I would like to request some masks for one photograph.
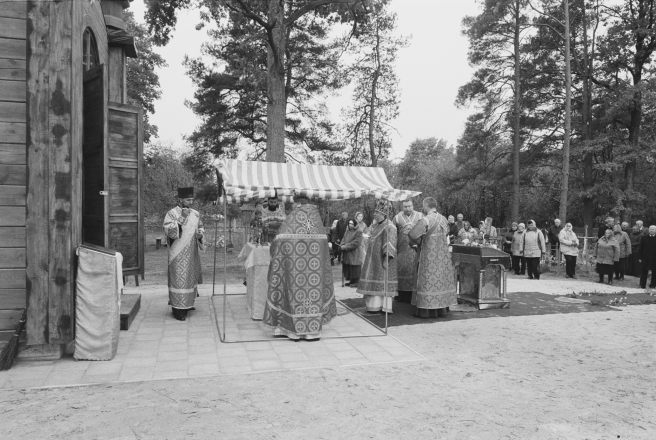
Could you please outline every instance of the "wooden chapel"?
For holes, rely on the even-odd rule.
[[[124,275],[144,274],[144,242],[141,200],[142,148],[142,109],[127,104],[126,77],[126,57],[137,57],[133,37],[128,34],[122,15],[132,0],[18,0],[0,2],[0,346],[12,336],[23,309],[27,308],[27,345],[49,357],[61,355],[66,345],[74,340],[76,247],[83,242],[118,250],[124,255]]]

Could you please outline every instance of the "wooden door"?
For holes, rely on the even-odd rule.
[[[107,159],[105,142],[107,130],[106,115],[107,89],[105,85],[106,69],[103,64],[84,73],[83,84],[83,135],[82,190],[82,238],[83,242],[99,246],[106,246],[107,240],[107,202],[105,194],[107,187]]]
[[[108,102],[108,167],[107,171],[109,184],[108,193],[109,248],[119,251],[123,256],[123,275],[144,274],[144,246],[142,204],[142,142],[143,120],[142,109],[133,106],[112,102]]]

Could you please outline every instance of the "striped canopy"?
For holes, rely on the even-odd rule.
[[[215,166],[222,177],[227,197],[227,203],[234,203],[275,196],[277,190],[278,195],[288,200],[295,195],[302,195],[312,198],[339,200],[358,198],[370,194],[377,198],[395,201],[405,200],[417,196],[421,192],[394,189],[389,182],[382,168],[292,164],[233,160],[222,160]]]

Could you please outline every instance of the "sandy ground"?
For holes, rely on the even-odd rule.
[[[492,439],[656,439],[656,382],[656,306],[629,306],[615,312],[476,319],[390,328],[390,333],[426,357],[425,361],[400,364],[299,370],[283,372],[130,383],[114,385],[1,392],[0,397],[0,438],[65,439],[364,439],[469,438]],[[572,280],[548,280],[548,276],[538,285],[534,280],[510,279],[509,290],[566,294],[568,288],[594,290],[593,284]],[[525,291],[525,284],[536,287]],[[572,287],[567,282],[583,283]]]

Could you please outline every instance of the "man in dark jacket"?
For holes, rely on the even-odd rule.
[[[345,234],[348,227],[348,212],[341,212],[341,219],[339,220],[336,228],[337,232],[337,236],[338,240],[337,243],[340,244]],[[338,262],[342,263],[341,262],[342,252],[338,250]]]
[[[650,225],[648,235],[642,236],[639,249],[639,260],[642,264],[642,268],[640,282],[640,287],[645,289],[648,276],[648,272],[652,270],[651,281],[648,287],[652,288],[656,288],[656,225]]]
[[[555,219],[553,225],[551,225],[548,231],[548,239],[552,256],[555,257],[557,248],[559,247],[559,235],[563,227],[560,219]]]
[[[614,226],[614,218],[609,216],[606,220],[605,225],[603,225],[599,228],[598,233],[598,238],[600,238],[604,236],[607,229],[611,229],[612,230]]]
[[[453,243],[456,237],[457,239],[459,231],[459,230],[454,218],[451,214],[448,218],[448,223],[449,229],[448,234],[450,242],[451,243]]]

